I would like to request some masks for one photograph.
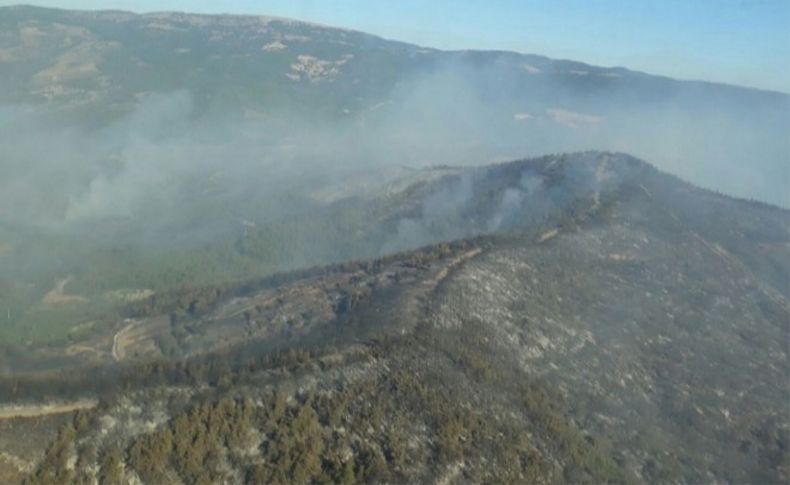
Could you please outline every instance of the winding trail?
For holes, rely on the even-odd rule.
[[[124,339],[125,335],[129,332],[135,327],[137,322],[131,322],[113,336],[112,355],[115,360],[119,363],[125,356],[125,349],[124,351],[125,344]]]
[[[70,402],[35,405],[16,405],[0,406],[0,420],[19,418],[31,418],[52,415],[68,413],[81,410],[87,410],[95,408],[98,404],[97,399],[82,399],[76,401]]]

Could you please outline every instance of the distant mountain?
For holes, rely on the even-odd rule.
[[[114,474],[123,480],[283,482],[313,480],[496,482],[780,482],[788,479],[787,345],[790,317],[790,212],[773,207],[724,197],[693,187],[630,156],[592,152],[459,170],[406,186],[407,198],[383,194],[399,215],[368,234],[390,227],[390,238],[410,237],[415,244],[455,237],[462,239],[364,262],[350,262],[226,285],[130,297],[124,320],[72,335],[68,343],[5,356],[6,369],[38,362],[37,371],[17,371],[0,383],[18,407],[0,408],[1,436],[30,436],[30,443],[0,438],[0,451],[18,458],[0,470],[12,478],[29,469],[38,481],[66,481]],[[68,406],[84,409],[56,438],[41,421],[3,420],[3,415],[48,415],[53,424]],[[370,199],[344,199],[344,214],[372,205]],[[21,405],[46,396],[59,398],[49,407]],[[46,437],[55,441],[45,454],[37,443]],[[463,238],[482,231],[493,231],[491,236]]]
[[[112,11],[85,12],[23,7],[4,7],[0,23],[2,31],[2,102],[47,101],[70,107],[91,106],[117,114],[132,106],[145,93],[190,89],[202,108],[249,110],[308,109],[311,115],[342,116],[345,109],[362,112],[387,99],[394,87],[416,75],[428,73],[449,63],[468,64],[478,76],[484,70],[488,78],[474,81],[498,84],[500,88],[487,94],[492,101],[501,98],[523,102],[526,109],[535,103],[551,106],[573,95],[582,95],[584,109],[603,115],[616,110],[606,104],[611,99],[643,105],[658,105],[681,94],[688,102],[719,109],[774,107],[788,102],[785,94],[700,82],[681,82],[618,68],[601,68],[577,62],[552,60],[541,56],[501,52],[468,51],[445,52],[387,40],[363,33],[273,17],[171,13],[136,14]]]
[[[591,148],[630,152],[701,185],[790,207],[786,194],[790,162],[790,95],[704,82],[678,81],[617,68],[606,68],[509,52],[464,51],[446,52],[387,40],[357,32],[284,19],[253,16],[69,11],[20,6],[0,8],[0,105],[25,106],[28,111],[40,110],[48,125],[58,120],[71,127],[76,124],[97,128],[130,114],[150,94],[186,91],[190,96],[188,119],[259,120],[281,128],[296,119],[313,123],[347,121],[359,131],[358,140],[391,137],[390,144],[406,149],[401,163],[468,163]],[[430,132],[434,144],[420,140]],[[416,155],[407,149],[419,145]]]

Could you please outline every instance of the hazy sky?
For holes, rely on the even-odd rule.
[[[390,38],[445,49],[504,49],[582,61],[598,65],[619,66],[685,79],[702,79],[790,92],[790,0],[663,0],[657,1],[599,0],[317,0],[41,0],[35,4],[64,8],[101,9],[114,8],[141,12],[167,10],[264,14],[291,17],[360,30]],[[0,0],[0,5],[16,4],[20,1]]]

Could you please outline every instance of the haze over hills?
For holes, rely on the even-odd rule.
[[[629,483],[648,482],[783,483],[790,479],[790,366],[790,216],[788,195],[790,95],[702,82],[690,82],[509,52],[442,52],[340,29],[277,18],[176,13],[81,12],[27,7],[0,7],[0,417],[0,482],[38,483]]]
[[[323,158],[353,163],[392,162],[410,165],[476,163],[563,151],[598,149],[629,152],[702,186],[741,196],[790,207],[785,191],[789,178],[790,97],[786,94],[700,82],[682,82],[616,68],[600,68],[580,63],[505,52],[446,52],[385,40],[366,34],[282,19],[248,16],[163,13],[139,15],[123,12],[81,12],[25,7],[5,7],[0,16],[0,118],[5,136],[2,144],[20,151],[19,159],[40,146],[40,136],[28,141],[20,132],[45,131],[53,150],[89,161],[92,170],[53,174],[75,186],[62,197],[85,195],[89,181],[129,162],[123,157],[131,141],[117,132],[130,130],[142,139],[171,140],[196,131],[201,142],[223,145],[225,159],[241,158],[249,154],[230,145],[296,159],[311,157],[308,146],[319,150]],[[3,172],[3,207],[12,206],[17,171]],[[85,154],[86,139],[93,140],[97,129],[104,143]],[[46,201],[37,201],[36,209],[51,209]],[[113,154],[119,157],[113,164],[102,160]],[[60,211],[66,204],[52,200]]]

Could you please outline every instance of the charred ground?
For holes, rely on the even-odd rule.
[[[702,191],[624,154],[587,153],[543,158],[473,169],[408,189],[410,208],[386,220],[401,233],[430,230],[436,239],[459,239],[365,262],[340,264],[225,286],[167,293],[127,306],[125,317],[105,333],[71,345],[96,350],[67,356],[64,349],[50,349],[56,362],[81,368],[81,373],[41,369],[3,381],[4,393],[17,408],[48,394],[63,404],[101,396],[78,413],[2,420],[1,466],[6,480],[119,483],[137,478],[150,482],[428,481],[585,482],[691,481],[780,482],[788,477],[787,351],[790,218],[785,210]],[[438,194],[448,195],[457,219],[446,225],[422,203]],[[45,453],[34,444],[51,440]]]

